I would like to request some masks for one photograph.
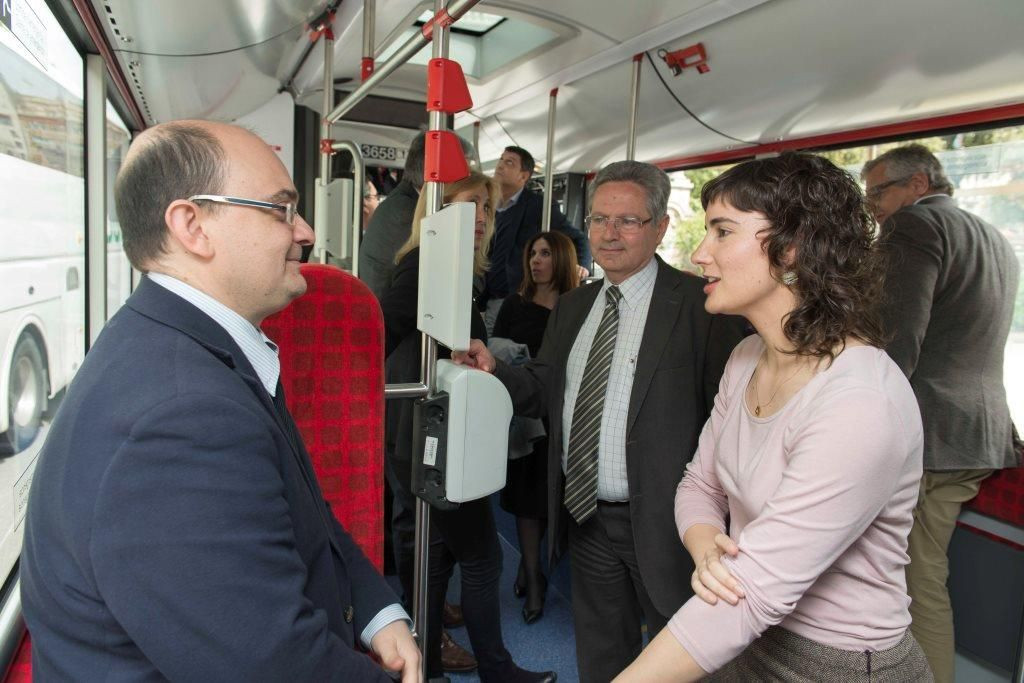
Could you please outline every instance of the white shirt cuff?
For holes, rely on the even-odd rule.
[[[360,636],[360,640],[365,648],[371,649],[371,642],[374,636],[382,629],[389,624],[403,619],[411,625],[412,621],[400,604],[394,603],[382,609],[370,622],[364,629]]]

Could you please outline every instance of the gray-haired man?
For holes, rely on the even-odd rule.
[[[952,611],[946,585],[948,570],[947,550],[961,505],[975,496],[981,483],[993,470],[1014,466],[1013,429],[1003,385],[1003,359],[1019,277],[1019,265],[1008,241],[993,225],[958,207],[951,197],[953,188],[937,158],[922,145],[909,145],[892,150],[867,163],[863,169],[868,203],[881,229],[881,242],[890,260],[885,287],[889,298],[882,315],[892,338],[886,351],[909,377],[921,410],[924,428],[924,474],[909,543],[908,590],[911,597],[912,632],[925,651],[937,682],[953,681],[954,643]]]

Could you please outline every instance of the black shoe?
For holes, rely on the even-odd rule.
[[[513,592],[515,597],[520,598],[524,597],[526,594],[526,586],[525,569],[521,561],[518,568],[518,569],[516,578],[513,585]]]
[[[547,587],[548,583],[546,578],[542,574],[539,600],[536,599],[532,591],[527,590],[527,596],[526,601],[522,609],[522,615],[525,623],[529,625],[538,620],[543,614]]]

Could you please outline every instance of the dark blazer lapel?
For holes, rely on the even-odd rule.
[[[515,235],[513,239],[516,242],[519,238],[519,233],[523,226],[527,208],[526,206],[528,199],[529,190],[524,188],[523,192],[517,202],[505,211],[504,222]]]
[[[340,556],[341,551],[323,511],[326,506],[315,477],[303,459],[310,460],[302,445],[295,443],[292,434],[248,359],[223,327],[188,301],[143,277],[139,286],[125,304],[145,316],[176,329],[190,337],[220,359],[240,377],[253,392],[283,434],[302,477],[306,482],[327,528],[327,535],[331,545]]]
[[[627,420],[627,435],[630,433],[652,380],[660,359],[679,315],[683,301],[679,287],[680,282],[674,271],[664,264],[659,257],[658,262],[658,270],[637,361],[630,398]]]
[[[273,399],[265,389],[248,359],[223,327],[199,309],[181,297],[144,277],[135,293],[127,300],[127,305],[143,315],[182,332],[193,339],[221,360],[245,381],[286,437],[289,433],[273,403]]]

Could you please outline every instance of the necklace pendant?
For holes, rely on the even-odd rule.
[[[761,409],[759,405],[757,405],[755,406],[755,410],[754,412],[755,416],[759,417],[761,412]]]

